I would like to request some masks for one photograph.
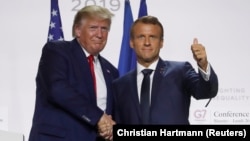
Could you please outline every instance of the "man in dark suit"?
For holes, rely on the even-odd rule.
[[[103,7],[99,6],[87,6],[76,13],[73,25],[73,33],[74,39],[71,41],[55,41],[46,43],[43,48],[36,79],[36,84],[37,84],[35,109],[32,126],[30,134],[29,141],[81,141],[112,140],[112,125],[116,124],[112,118],[113,108],[113,99],[111,87],[111,83],[114,79],[119,77],[118,70],[108,61],[99,54],[105,47],[111,23],[111,19],[114,15],[110,11]],[[89,55],[93,55],[94,63],[90,67],[87,58]],[[94,69],[93,76],[91,70],[92,66]]]
[[[137,59],[137,65],[136,69],[117,79],[113,83],[113,87],[115,99],[115,115],[116,123],[121,124],[176,124],[189,125],[189,112],[191,96],[197,99],[207,99],[215,97],[217,95],[218,87],[218,81],[217,76],[208,61],[204,46],[198,43],[198,40],[195,38],[191,47],[194,59],[197,61],[199,71],[198,74],[189,62],[165,61],[159,57],[160,50],[163,46],[163,37],[164,32],[163,27],[156,17],[150,16],[144,16],[135,21],[131,28],[130,37],[130,45],[135,51]],[[141,84],[144,83],[142,70],[149,69],[153,72],[149,75],[151,80],[149,86],[142,89],[143,91],[149,87],[149,96],[145,98],[141,93]],[[145,105],[144,100],[147,101]]]

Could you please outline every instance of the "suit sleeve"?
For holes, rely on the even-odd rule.
[[[185,63],[185,73],[184,71],[185,77],[185,81],[187,92],[188,92],[196,99],[205,99],[212,98],[216,96],[218,91],[218,79],[216,74],[211,65],[210,63],[210,73],[209,80],[207,81],[204,79],[200,71],[197,74],[191,65],[190,63]]]

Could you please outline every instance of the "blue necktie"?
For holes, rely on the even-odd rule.
[[[142,116],[142,124],[147,124],[149,123],[149,119],[150,103],[150,74],[151,74],[153,70],[149,69],[145,69],[141,72],[144,74],[143,82],[142,80],[141,93],[141,101],[140,105]]]

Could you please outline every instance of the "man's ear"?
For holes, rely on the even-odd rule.
[[[75,25],[74,29],[75,35],[76,37],[80,37],[80,34],[81,30],[79,25]]]
[[[164,44],[164,39],[162,39],[160,44],[160,48],[162,48]]]
[[[134,46],[133,41],[130,39],[130,43],[129,41],[130,45],[130,46],[133,50]]]

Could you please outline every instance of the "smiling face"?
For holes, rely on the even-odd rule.
[[[107,42],[108,35],[110,26],[110,21],[106,19],[94,18],[86,18],[88,19],[83,19],[80,25],[78,25],[75,29],[75,33],[78,40],[82,47],[83,46],[86,50],[86,51],[93,55],[96,55],[103,50]]]
[[[147,67],[159,58],[160,49],[162,48],[163,44],[162,31],[160,26],[156,24],[147,23],[137,22],[133,27],[132,31],[133,37],[132,36],[130,40],[130,44],[131,48],[133,48],[137,56],[137,60],[139,64],[144,65],[142,66]]]

